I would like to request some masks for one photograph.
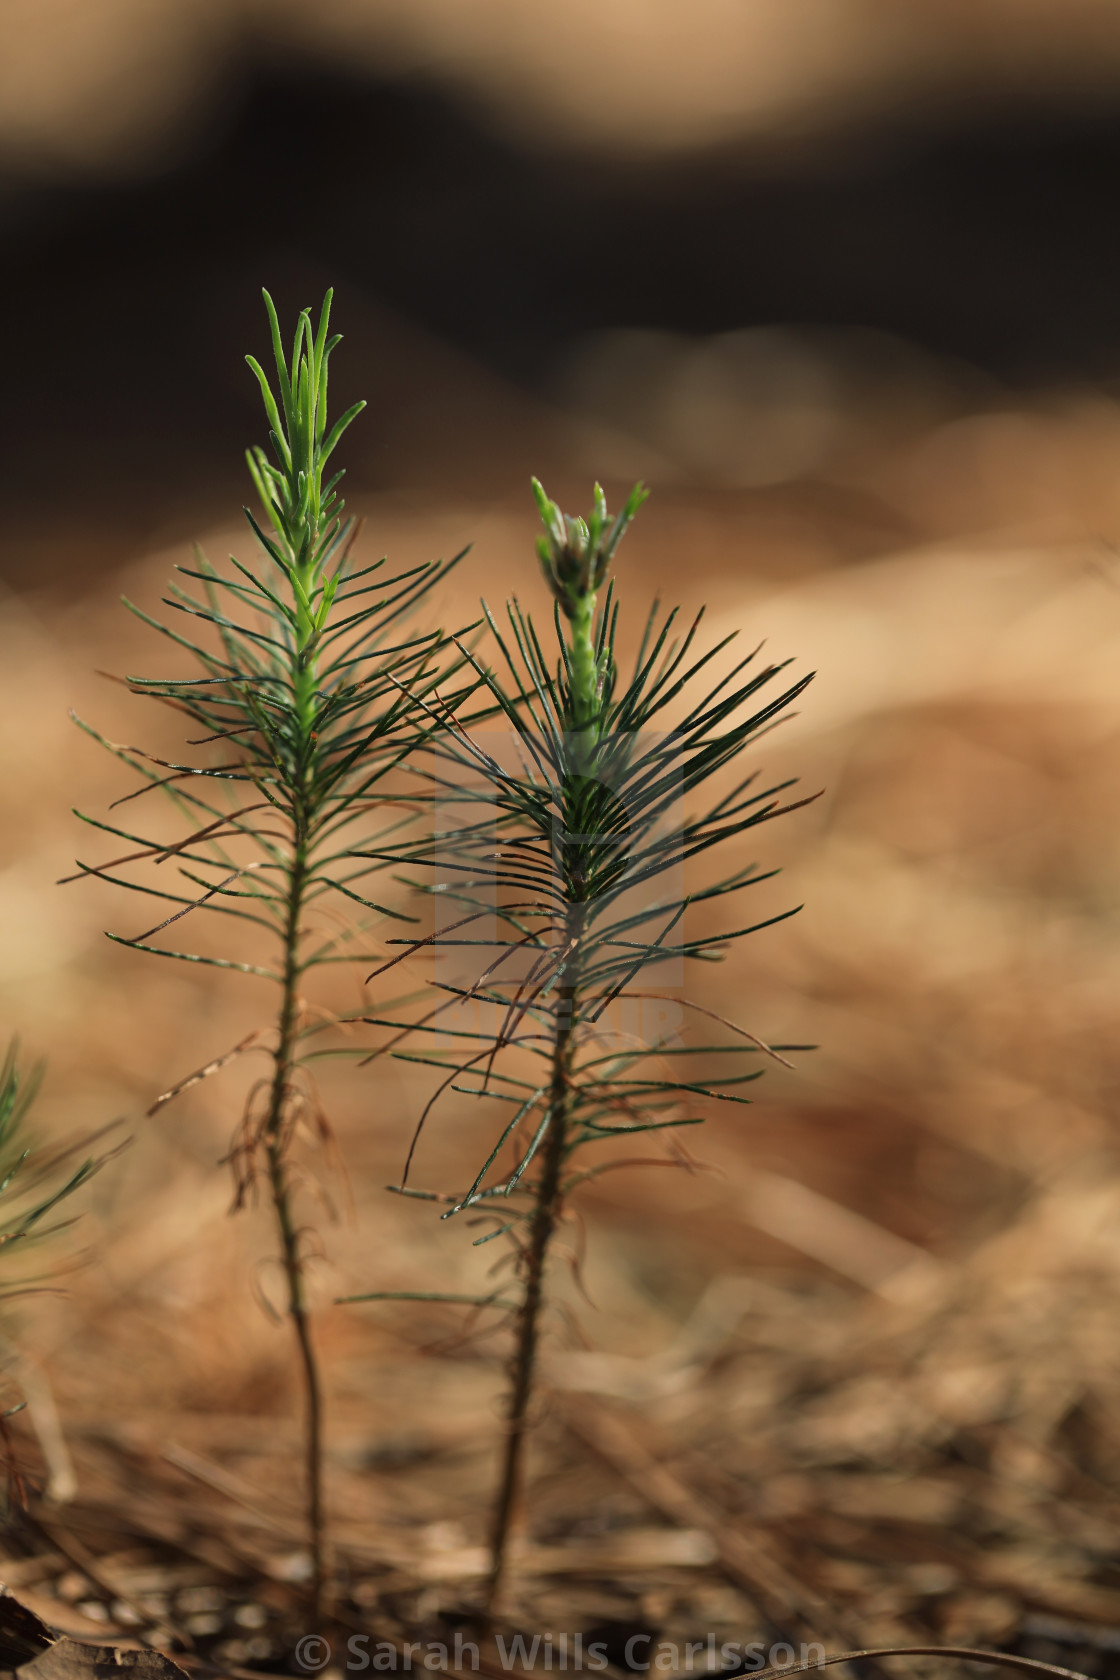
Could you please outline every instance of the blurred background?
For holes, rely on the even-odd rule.
[[[959,1637],[1018,1638],[1025,1609],[1120,1620],[1120,1581],[1100,1572],[1117,1535],[1081,1527],[1055,1558],[1053,1498],[1114,1470],[1120,1190],[1113,1105],[1120,1068],[1120,7],[1108,0],[556,0],[550,7],[486,0],[0,0],[0,288],[5,320],[0,411],[0,1024],[50,1061],[42,1121],[58,1136],[123,1116],[136,1143],[97,1184],[74,1240],[87,1251],[64,1296],[27,1309],[13,1334],[42,1362],[83,1452],[100,1428],[190,1438],[249,1466],[262,1443],[243,1420],[267,1410],[287,1440],[286,1347],[240,1279],[272,1252],[264,1214],[227,1221],[223,1153],[251,1073],[210,1080],[151,1123],[142,1114],[163,1088],[235,1043],[270,1006],[266,995],[111,948],[101,929],[134,930],[135,907],[99,883],[56,889],[82,839],[70,805],[101,813],[123,779],[66,715],[71,705],[115,740],[165,740],[98,671],[146,670],[167,654],[118,604],[122,590],[150,611],[192,541],[245,554],[243,449],[262,432],[245,350],[264,354],[263,283],[286,318],[336,287],[335,401],[371,400],[347,442],[348,493],[371,551],[406,563],[473,543],[446,620],[516,588],[535,601],[529,473],[574,508],[600,476],[616,501],[638,475],[654,489],[619,569],[635,617],[656,591],[818,674],[795,722],[758,749],[767,769],[826,790],[817,804],[760,835],[760,857],[783,868],[768,905],[806,909],[753,941],[695,995],[765,1036],[821,1046],[694,1144],[710,1172],[612,1176],[586,1200],[594,1294],[586,1335],[649,1378],[585,1363],[575,1384],[644,1401],[713,1453],[743,1452],[744,1507],[786,1521],[843,1505],[827,1475],[975,1469],[1028,1492],[986,1530],[1014,1561],[984,1577],[891,1531],[860,1576],[851,1512],[814,1527],[819,1582],[861,1606],[864,1629],[934,1625]],[[482,1270],[459,1236],[379,1191],[398,1172],[419,1083],[393,1070],[328,1085],[359,1217],[327,1232],[322,1299],[360,1287],[458,1287]],[[416,1349],[454,1320],[366,1309],[323,1314],[335,1388],[337,1474],[391,1459]],[[466,1539],[493,1429],[496,1367],[490,1347],[422,1372],[433,1410],[410,1428],[417,1464],[447,1439],[479,1449],[474,1471],[368,1495],[387,1522],[438,1523],[457,1498]],[[757,1289],[723,1324],[688,1385],[647,1376],[728,1277]],[[954,1506],[903,1502],[863,1526],[951,1522]],[[472,1160],[478,1139],[459,1124],[448,1147]],[[747,1403],[742,1371],[773,1373]]]

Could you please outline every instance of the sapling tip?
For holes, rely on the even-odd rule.
[[[607,1165],[581,1165],[585,1151],[638,1134],[663,1134],[700,1121],[712,1101],[739,1103],[761,1069],[712,1073],[712,1056],[782,1056],[745,1028],[681,994],[680,1008],[721,1023],[732,1042],[689,1042],[656,1026],[641,1033],[642,978],[661,968],[660,1000],[686,963],[719,961],[734,942],[795,912],[787,910],[752,923],[728,915],[739,893],[772,874],[734,858],[729,874],[701,878],[698,861],[710,852],[733,853],[747,832],[810,801],[785,797],[792,783],[734,777],[738,759],[793,703],[811,677],[772,687],[786,666],[760,663],[756,650],[713,675],[732,638],[699,648],[700,615],[682,631],[676,611],[650,610],[629,678],[621,678],[616,655],[619,613],[609,572],[619,544],[647,494],[640,483],[613,519],[598,484],[587,518],[566,516],[535,479],[532,486],[543,528],[536,550],[553,602],[554,653],[549,658],[530,614],[515,599],[507,606],[508,632],[486,613],[507,677],[469,654],[481,691],[503,721],[515,760],[467,722],[432,738],[434,800],[460,817],[441,821],[435,889],[449,917],[434,936],[410,946],[471,953],[478,965],[415,1030],[426,1035],[427,1058],[445,1068],[436,1096],[450,1089],[504,1105],[500,1136],[468,1189],[444,1200],[443,1219],[468,1214],[490,1226],[475,1242],[504,1241],[518,1283],[474,1298],[476,1306],[511,1312],[513,1339],[502,1464],[491,1524],[487,1604],[494,1606],[507,1572],[511,1529],[520,1497],[552,1248],[570,1195]],[[627,1032],[612,1027],[611,1011],[632,1004]],[[468,1003],[475,1012],[468,1026],[453,1018]]]
[[[329,333],[332,295],[328,290],[316,325],[306,308],[298,316],[290,353],[286,353],[275,307],[265,291],[275,378],[249,356],[268,420],[270,447],[249,449],[248,469],[261,509],[245,513],[256,540],[255,558],[217,569],[200,553],[164,601],[185,623],[181,631],[129,608],[188,657],[188,674],[128,677],[132,693],[154,699],[188,720],[190,755],[167,759],[93,735],[143,780],[130,799],[162,789],[182,819],[171,841],[132,821],[82,819],[124,843],[126,852],[101,865],[79,864],[79,874],[114,881],[167,907],[142,932],[108,936],[133,949],[268,978],[278,987],[272,1026],[248,1037],[164,1094],[151,1111],[246,1051],[265,1050],[272,1068],[250,1093],[231,1151],[238,1208],[263,1180],[272,1209],[303,1397],[305,1479],[312,1621],[321,1616],[327,1579],[323,1475],[323,1390],[310,1318],[307,1229],[296,1207],[300,1179],[294,1154],[302,1127],[324,1127],[309,1065],[323,1052],[311,1043],[339,1018],[308,1008],[305,995],[311,973],[324,965],[364,960],[353,942],[357,926],[404,913],[371,899],[365,878],[381,866],[367,856],[404,817],[392,805],[392,773],[428,725],[423,699],[442,674],[443,634],[408,630],[402,621],[462,556],[394,570],[383,560],[357,567],[352,554],[357,525],[346,515],[332,456],[363,402],[328,424],[328,364],[340,338]],[[258,938],[262,928],[276,951],[271,965],[179,947],[181,925],[195,915],[218,916]],[[120,870],[145,869],[139,880]]]

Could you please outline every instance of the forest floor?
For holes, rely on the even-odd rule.
[[[712,639],[732,628],[819,673],[796,721],[764,745],[766,771],[827,792],[813,807],[762,835],[759,855],[784,867],[765,907],[806,904],[694,993],[768,1039],[821,1046],[765,1078],[755,1107],[711,1119],[691,1144],[694,1170],[610,1174],[583,1199],[589,1307],[561,1267],[557,1303],[577,1315],[586,1344],[555,1324],[504,1631],[600,1638],[610,1661],[698,1645],[697,1667],[726,1645],[982,1644],[1110,1677],[1120,1670],[1120,1176],[1114,1113],[1120,980],[1120,597],[1113,545],[1120,536],[1120,416],[1102,396],[928,418],[792,488],[661,488],[629,541],[619,581],[639,618],[652,592],[707,608]],[[0,1539],[6,1587],[45,1622],[88,1642],[151,1640],[200,1673],[290,1672],[307,1613],[297,1424],[286,1337],[265,1312],[273,1244],[261,1208],[230,1218],[225,1152],[254,1070],[242,1061],[144,1120],[158,1094],[268,1020],[261,983],[155,965],[101,937],[138,924],[108,884],[53,885],[98,844],[68,816],[73,803],[98,812],[124,787],[117,767],[67,722],[70,704],[118,740],[172,741],[96,670],[147,671],[162,652],[116,601],[120,589],[154,609],[178,545],[114,573],[10,594],[0,626],[2,839],[0,991],[4,1022],[50,1059],[39,1124],[56,1139],[121,1118],[133,1146],[91,1185],[59,1292],[14,1302],[5,1319],[9,1386],[31,1402],[9,1425],[30,1503]],[[416,1069],[386,1062],[323,1082],[348,1180],[324,1158],[317,1330],[329,1384],[328,1493],[337,1582],[329,1672],[346,1672],[348,1639],[448,1643],[472,1633],[498,1449],[504,1344],[445,1305],[332,1307],[360,1289],[460,1290],[486,1276],[482,1259],[424,1208],[390,1196],[424,1084]],[[407,561],[475,542],[447,618],[465,623],[479,594],[533,589],[529,497],[443,501],[412,493],[367,500],[369,541]],[[485,1124],[453,1109],[416,1162],[420,1183],[453,1182],[477,1160]],[[591,433],[548,484],[572,493],[607,434]],[[246,548],[239,533],[216,530],[207,546]]]

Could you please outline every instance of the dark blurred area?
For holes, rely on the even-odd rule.
[[[80,113],[58,112],[64,161],[9,150],[0,205],[0,292],[9,326],[0,452],[0,537],[11,582],[49,581],[76,562],[111,565],[161,535],[187,535],[237,502],[240,452],[260,429],[241,353],[261,340],[258,286],[266,281],[287,313],[334,281],[354,347],[339,364],[340,400],[360,390],[373,399],[351,485],[370,492],[407,484],[484,499],[532,466],[533,445],[517,448],[520,426],[495,426],[490,445],[440,421],[441,398],[454,351],[539,402],[582,397],[564,378],[589,335],[637,328],[701,339],[759,326],[881,335],[952,368],[964,407],[1000,405],[1005,392],[1057,383],[1110,388],[1120,366],[1120,230],[1113,200],[1120,167],[1120,95],[1034,84],[980,97],[983,63],[903,109],[855,94],[812,126],[748,124],[752,87],[744,77],[742,134],[729,121],[716,141],[624,147],[582,132],[498,121],[476,76],[393,72],[371,52],[318,54],[240,40],[196,70],[196,110],[182,87],[173,144],[155,112],[140,112],[103,157],[92,137],[84,155]],[[116,79],[105,70],[104,101],[128,103],[130,69],[127,6],[115,41],[107,8],[103,52],[121,57]],[[15,29],[41,33],[39,74],[55,75],[49,31],[70,28],[62,7],[15,18]],[[657,108],[630,118],[641,138],[657,140]],[[500,28],[479,9],[477,34]]]

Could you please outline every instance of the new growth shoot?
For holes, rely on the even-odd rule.
[[[531,482],[545,534],[537,539],[537,551],[544,577],[570,627],[567,642],[560,636],[560,648],[565,661],[569,703],[569,731],[580,740],[590,763],[599,731],[604,695],[613,673],[610,665],[612,651],[605,640],[597,647],[594,632],[598,595],[620,540],[649,493],[641,483],[634,487],[621,513],[611,522],[604,493],[598,482],[594,486],[592,512],[588,518],[565,516],[535,477]]]
[[[266,374],[253,355],[245,358],[260,383],[276,464],[261,445],[248,449],[246,462],[274,535],[267,536],[251,512],[245,511],[263,547],[286,577],[291,599],[284,611],[289,627],[289,659],[294,709],[304,741],[309,744],[316,710],[318,651],[341,580],[341,565],[329,570],[330,561],[340,559],[339,548],[344,531],[343,504],[336,490],[344,474],[341,469],[324,483],[325,468],[345,431],[366,405],[363,399],[352,405],[327,433],[328,360],[342,335],[328,336],[332,291],[327,292],[314,338],[307,310],[299,315],[290,368],[286,366],[277,314],[267,291],[263,293],[269,319],[282,415]]]

